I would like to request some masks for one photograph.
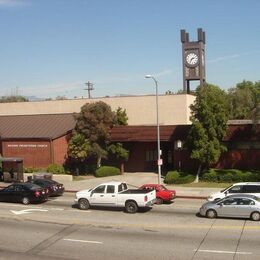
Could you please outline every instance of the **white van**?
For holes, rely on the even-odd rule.
[[[219,192],[213,193],[207,198],[208,201],[212,201],[224,198],[225,196],[239,194],[248,194],[260,197],[260,182],[243,182],[239,183],[236,183],[224,189]]]

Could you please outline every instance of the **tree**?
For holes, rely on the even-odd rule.
[[[80,113],[76,117],[77,122],[76,123],[75,132],[84,135],[85,139],[87,139],[89,143],[89,154],[97,158],[97,167],[100,168],[102,158],[107,158],[107,148],[110,142],[110,132],[109,132],[115,121],[115,115],[107,104],[101,101],[94,103],[88,103],[83,106]]]
[[[120,164],[121,164],[120,169],[121,167],[121,173],[125,172],[124,171],[124,162],[128,160],[129,156],[129,151],[125,149],[121,143],[114,143],[116,144],[111,144],[108,148],[108,150],[111,154],[115,156],[116,159],[119,160]]]
[[[115,113],[115,125],[127,125],[128,123],[128,119],[125,108],[124,110],[120,107],[119,106]]]
[[[226,133],[228,116],[227,101],[227,96],[225,92],[218,87],[210,84],[205,84],[197,88],[195,94],[196,98],[194,103],[191,107],[191,117],[192,125],[188,136],[186,145],[191,151],[191,158],[197,160],[199,165],[195,182],[198,182],[200,173],[204,168],[208,168],[211,164],[217,162],[222,152],[226,150],[226,147],[221,144],[221,142]]]
[[[84,161],[89,154],[90,152],[90,146],[89,142],[85,137],[84,135],[76,132],[73,135],[69,142],[68,147],[68,156],[78,161]]]
[[[15,96],[2,96],[0,99],[0,103],[4,103],[15,102],[25,102],[30,101],[27,98],[22,96],[17,95]]]
[[[237,84],[235,88],[228,89],[229,107],[230,115],[230,119],[250,119],[254,120],[256,118],[254,117],[259,117],[259,113],[255,114],[259,110],[260,98],[260,81],[254,83],[250,81],[245,81],[245,80],[242,82]]]

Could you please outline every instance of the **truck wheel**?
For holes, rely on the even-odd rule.
[[[88,200],[86,199],[80,199],[78,203],[79,209],[84,210],[85,210],[89,209],[90,205]]]
[[[127,203],[126,201],[125,209],[127,213],[132,213],[132,214],[137,212],[138,208],[137,204],[133,201],[128,201]]]
[[[161,198],[157,197],[156,200],[156,204],[163,204],[163,200]]]

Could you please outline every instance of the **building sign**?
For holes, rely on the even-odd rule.
[[[8,144],[7,147],[14,148],[46,148],[49,146],[46,144]]]

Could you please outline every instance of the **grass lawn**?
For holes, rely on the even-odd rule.
[[[198,183],[194,183],[182,184],[178,184],[180,185],[175,184],[176,186],[191,187],[197,187],[214,188],[225,188],[231,185],[231,183],[221,183],[205,182],[200,182]]]

